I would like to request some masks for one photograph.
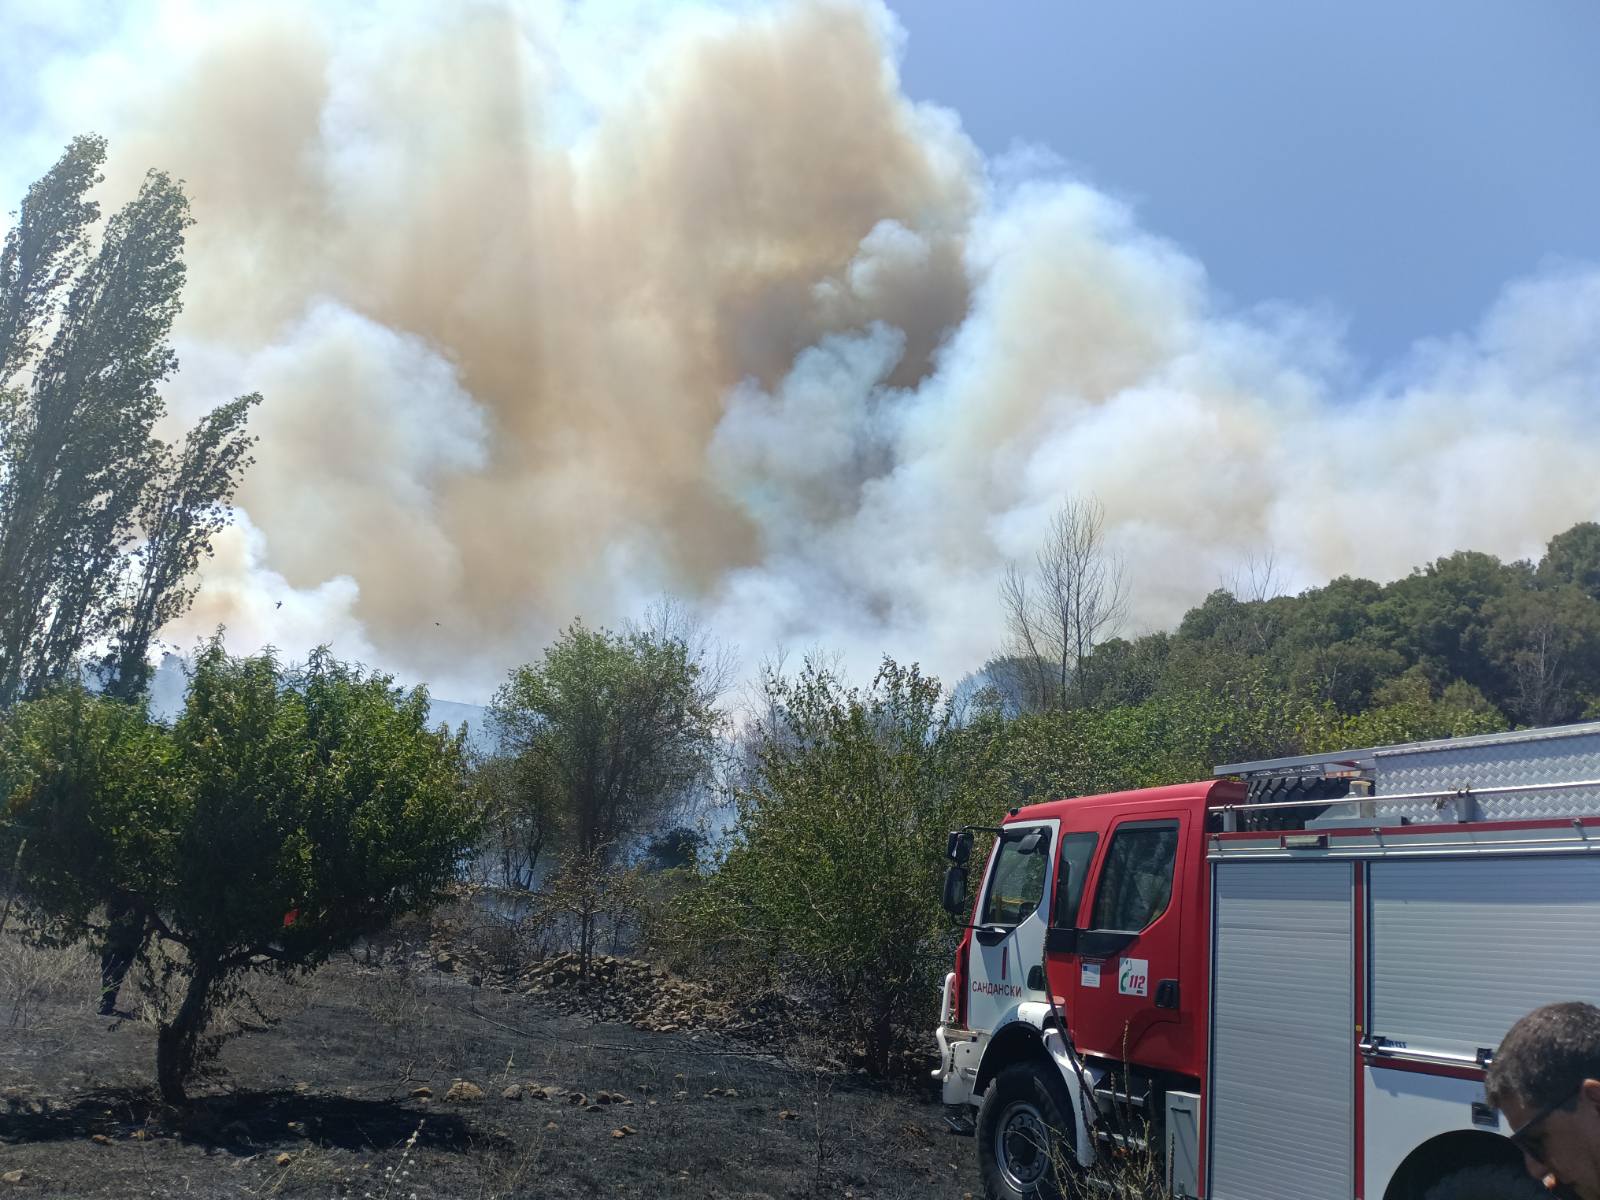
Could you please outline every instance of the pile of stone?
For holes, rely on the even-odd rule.
[[[711,1031],[762,1041],[778,1041],[783,1033],[782,1006],[769,997],[731,999],[710,984],[673,977],[667,970],[643,961],[603,955],[592,957],[587,978],[582,977],[579,955],[564,952],[528,966],[511,982],[516,990],[538,994],[549,1003],[602,1020],[631,1024],[642,1029],[661,1032]]]
[[[438,944],[423,957],[437,971],[465,975],[472,984],[537,995],[548,1004],[601,1021],[624,1023],[655,1032],[713,1032],[771,1046],[785,1042],[793,1023],[786,996],[770,991],[731,998],[714,984],[678,978],[656,964],[610,955],[592,955],[586,978],[576,952],[560,953],[507,972],[468,948]]]

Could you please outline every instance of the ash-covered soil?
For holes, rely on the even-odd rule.
[[[260,1006],[275,1022],[228,1042],[220,1061],[225,1074],[196,1086],[190,1111],[163,1110],[152,1092],[154,1031],[131,983],[123,994],[131,1016],[111,1020],[94,1015],[94,964],[76,952],[24,951],[8,933],[0,950],[0,1197],[63,1196],[504,1197],[897,1197],[956,1200],[979,1191],[970,1142],[945,1133],[934,1094],[882,1089],[853,1074],[808,1069],[792,1046],[786,1062],[751,1042],[688,1029],[647,1030],[572,1013],[550,996],[473,985],[469,976],[404,963],[375,968],[342,961],[295,985],[263,979]],[[240,1007],[233,1020],[261,1024],[258,1016]]]

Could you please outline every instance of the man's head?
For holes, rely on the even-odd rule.
[[[1583,1200],[1600,1200],[1600,1008],[1584,1002],[1550,1004],[1527,1014],[1511,1028],[1495,1054],[1485,1079],[1489,1102],[1501,1109],[1516,1132],[1513,1136],[1535,1177],[1550,1174]]]

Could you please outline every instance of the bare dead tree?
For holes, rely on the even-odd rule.
[[[1263,654],[1268,652],[1277,635],[1277,622],[1266,602],[1283,592],[1282,576],[1275,551],[1269,549],[1259,554],[1253,552],[1248,554],[1242,566],[1221,580],[1223,588],[1243,605],[1237,635],[1251,653]]]
[[[1006,620],[1012,669],[1020,675],[1022,697],[1035,710],[1087,703],[1088,695],[1082,666],[1096,646],[1116,633],[1127,611],[1123,562],[1106,547],[1104,507],[1094,498],[1070,498],[1055,515],[1030,573],[1015,564],[1009,564],[999,589]]]

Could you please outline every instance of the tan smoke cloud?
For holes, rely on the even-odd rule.
[[[1139,228],[1126,207],[1046,169],[993,172],[946,112],[907,101],[894,71],[895,27],[873,3],[793,0],[742,10],[507,3],[372,9],[278,4],[154,12],[121,53],[164,55],[153,77],[107,68],[70,111],[113,134],[112,193],[156,163],[186,179],[197,216],[175,401],[179,416],[232,391],[263,390],[258,460],[238,499],[249,520],[227,539],[183,635],[225,620],[240,640],[271,640],[291,651],[322,638],[472,698],[572,617],[620,621],[663,590],[684,596],[751,656],[779,643],[838,646],[858,666],[886,650],[953,676],[977,667],[1001,639],[994,588],[1004,559],[1027,554],[1065,495],[1099,494],[1133,578],[1136,626],[1168,622],[1251,553],[1273,548],[1296,586],[1348,571],[1387,576],[1462,545],[1521,555],[1570,522],[1600,513],[1591,398],[1600,375],[1600,277],[1570,271],[1511,288],[1477,334],[1420,350],[1377,384],[1350,392],[1336,332],[1292,311],[1222,312],[1197,262]]]

